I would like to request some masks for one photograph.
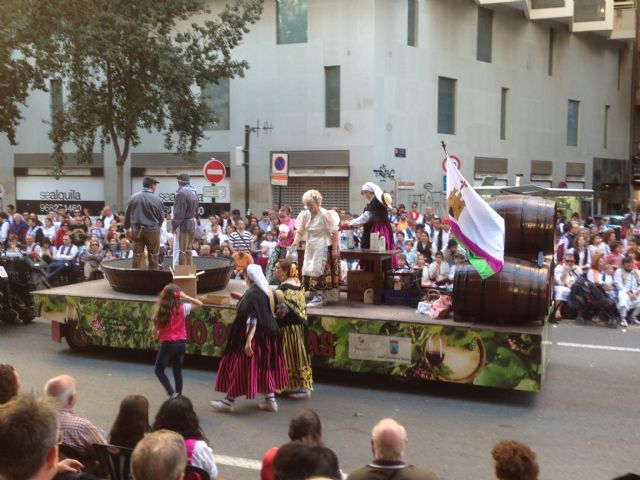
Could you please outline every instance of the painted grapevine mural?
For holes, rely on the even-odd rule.
[[[374,320],[355,320],[341,317],[311,316],[307,340],[314,366],[332,369],[390,375],[529,391],[539,391],[543,372],[542,335],[511,332],[498,332],[487,329],[474,330],[461,326],[412,324]],[[156,349],[158,345],[152,338],[151,314],[152,304],[147,302],[117,301],[102,299],[47,295],[36,298],[43,317],[63,324],[66,320],[70,327],[70,341],[78,347],[94,345],[136,349]],[[193,311],[187,321],[187,353],[216,357],[222,356],[229,328],[236,312],[230,308],[206,308]]]

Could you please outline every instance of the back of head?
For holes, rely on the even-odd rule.
[[[376,460],[395,461],[399,461],[403,459],[407,444],[407,436],[405,428],[392,418],[387,418],[378,422],[374,427],[372,431],[372,436],[371,440],[373,453]]]
[[[321,443],[322,437],[322,428],[320,419],[317,413],[313,410],[305,410],[298,411],[292,418],[289,425],[289,438],[293,441],[298,440],[310,446],[313,446]]]
[[[186,467],[187,461],[187,456],[183,437],[177,433],[166,430],[159,430],[144,437],[136,446],[131,457],[131,472],[135,480],[176,480],[180,478]]]
[[[45,385],[45,394],[56,399],[62,408],[69,406],[71,406],[72,400],[77,394],[76,382],[74,378],[68,375],[63,374],[49,380]]]
[[[155,430],[167,429],[178,433],[186,439],[205,440],[206,439],[199,425],[199,421],[197,415],[194,410],[191,400],[183,395],[180,395],[173,398],[167,399],[161,406],[156,416],[152,429]]]
[[[0,406],[0,471],[0,477],[15,480],[29,479],[43,468],[58,440],[58,413],[53,401],[47,398],[38,399],[31,395],[25,395],[16,397]],[[57,462],[57,449],[53,455],[53,467]],[[54,468],[51,476],[56,473]]]
[[[310,477],[315,469],[313,453],[309,447],[300,442],[294,441],[280,447],[273,461],[273,470],[275,480],[304,480]]]
[[[492,451],[492,456],[494,461],[495,475],[498,480],[538,480],[539,469],[535,454],[526,444],[512,440],[504,440],[496,444]]]
[[[139,395],[131,395],[126,397],[122,400],[118,414],[109,435],[109,440],[112,444],[129,448],[134,448],[138,441],[143,438],[144,434],[150,431],[149,418],[149,403],[146,397]]]
[[[310,477],[319,477],[337,480],[341,480],[342,476],[340,471],[338,459],[335,453],[330,449],[322,445],[318,445],[311,448],[311,452],[314,460],[314,469]]]
[[[18,378],[15,370],[13,366],[6,364],[0,364],[0,405],[5,403],[18,394],[19,386]]]

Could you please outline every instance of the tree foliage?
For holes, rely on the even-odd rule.
[[[204,0],[20,0],[24,6],[20,13],[21,27],[30,32],[34,38],[22,42],[21,46],[29,46],[33,51],[24,58],[41,57],[46,64],[48,75],[64,78],[65,106],[55,114],[49,135],[54,147],[54,170],[60,170],[64,160],[63,150],[68,141],[74,144],[78,163],[91,163],[93,152],[102,150],[106,144],[113,144],[121,183],[121,170],[131,147],[140,144],[142,131],[158,131],[164,134],[165,148],[184,155],[193,154],[204,135],[203,126],[213,119],[197,86],[227,78],[242,77],[248,66],[247,62],[232,58],[232,51],[242,40],[250,25],[257,21],[262,11],[262,0],[229,0],[218,15],[212,15]],[[122,202],[122,185],[118,185],[118,203]],[[15,51],[16,45],[10,46],[5,51]]]

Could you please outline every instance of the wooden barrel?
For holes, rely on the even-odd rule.
[[[537,258],[538,252],[542,251],[544,256],[553,254],[554,248],[554,235],[556,219],[556,206],[554,201],[538,197],[519,195],[498,196],[488,200],[489,205],[505,219],[505,255],[529,260]]]
[[[464,322],[505,325],[524,324],[535,322],[543,323],[549,307],[550,295],[550,265],[546,262],[541,268],[535,263],[518,258],[506,257],[502,271],[483,281],[470,264],[464,264],[460,269],[456,268],[453,290],[453,302],[454,320]]]

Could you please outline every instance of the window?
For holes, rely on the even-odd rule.
[[[50,94],[51,122],[54,123],[56,115],[62,112],[64,108],[63,91],[62,79],[50,79]]]
[[[276,4],[277,14],[277,44],[307,43],[307,0],[277,0]]]
[[[408,4],[408,31],[407,42],[408,46],[416,47],[417,45],[417,0],[407,0]]]
[[[548,76],[552,76],[553,74],[553,67],[554,47],[555,35],[555,31],[552,27],[549,31],[549,40],[548,63]]]
[[[608,146],[609,121],[610,106],[609,105],[605,105],[604,126],[604,132],[603,147],[606,149]]]
[[[477,42],[477,60],[491,63],[492,59],[492,26],[493,12],[494,11],[482,8],[478,8]]]
[[[507,103],[507,97],[509,89],[507,88],[501,88],[501,106],[500,129],[500,139],[505,141],[506,137],[506,125]]]
[[[203,98],[211,113],[216,118],[213,122],[205,124],[204,130],[230,130],[230,84],[229,79],[221,79],[216,83],[207,83],[202,89]]]
[[[325,128],[331,128],[340,127],[340,66],[332,66],[330,67],[325,67]]]
[[[438,81],[438,133],[449,134],[455,134],[455,100],[456,80],[439,76]]]
[[[567,128],[567,146],[578,146],[579,122],[579,106],[580,102],[575,100],[569,100],[568,103]]]

